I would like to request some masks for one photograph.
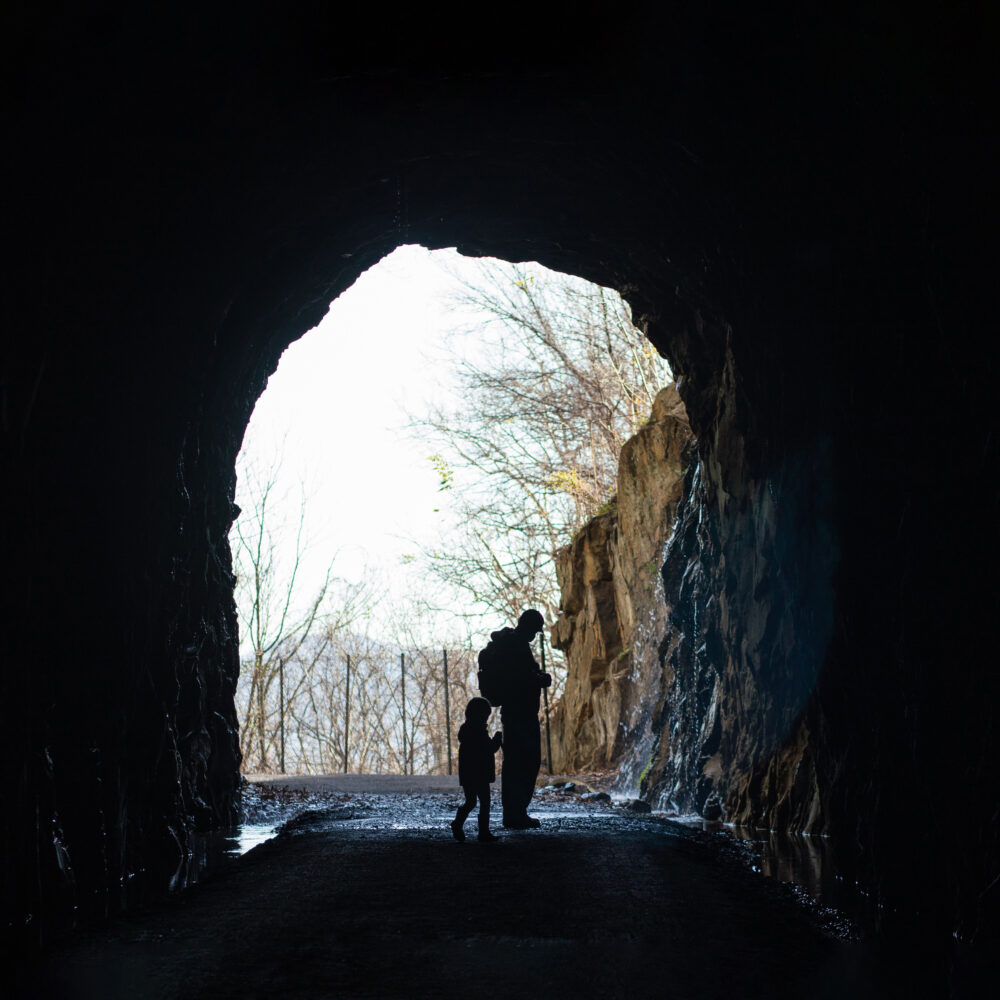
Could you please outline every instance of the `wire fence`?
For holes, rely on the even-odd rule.
[[[398,652],[368,647],[348,649],[333,643],[319,643],[286,660],[277,656],[266,668],[255,662],[244,663],[237,695],[243,770],[247,773],[334,774],[339,773],[448,774],[457,772],[457,734],[468,700],[478,694],[476,651],[461,648],[413,649]]]

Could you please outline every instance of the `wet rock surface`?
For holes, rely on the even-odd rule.
[[[503,834],[497,845],[455,844],[447,828],[457,797],[437,794],[314,796],[278,836],[189,890],[51,950],[40,965],[20,967],[17,984],[22,997],[105,998],[282,997],[561,996],[794,997],[872,995],[876,967],[864,946],[845,939],[779,883],[759,878],[708,839],[674,824],[583,799],[570,789],[540,794],[532,811],[543,821],[541,831]],[[285,807],[300,808],[307,800],[288,796]]]
[[[563,692],[551,715],[554,768],[572,770],[615,765],[650,737],[649,720],[656,712],[664,690],[661,649],[666,637],[669,608],[659,576],[667,542],[673,532],[693,440],[684,405],[672,384],[658,392],[648,423],[624,444],[619,461],[615,508],[585,523],[570,544],[556,552],[556,566],[561,595],[561,615],[552,629],[552,644],[566,654],[567,677]]]

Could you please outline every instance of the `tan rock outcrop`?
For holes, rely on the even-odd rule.
[[[625,443],[619,460],[617,501],[613,509],[590,520],[556,556],[557,574],[561,590],[562,612],[552,630],[552,645],[566,654],[568,669],[567,683],[552,716],[553,769],[562,772],[610,767],[623,752],[622,734],[630,730],[635,712],[650,709],[649,691],[661,688],[659,646],[665,632],[665,603],[656,597],[662,553],[671,530],[682,489],[691,433],[684,407],[674,386],[667,386],[657,395],[649,422]]]

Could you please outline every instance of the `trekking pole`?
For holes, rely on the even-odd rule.
[[[280,773],[285,774],[285,732],[284,717],[285,713],[284,690],[284,660],[279,658],[279,713],[280,735]]]
[[[343,773],[348,773],[349,748],[350,701],[351,659],[350,654],[347,654],[346,661],[346,686],[345,709],[344,749],[343,766]]]
[[[448,775],[452,775],[452,748],[450,724],[450,706],[448,665],[447,650],[446,647],[443,652],[444,683],[446,731],[447,745],[447,759]]]
[[[407,758],[406,754],[407,750],[406,713],[406,683],[405,660],[405,653],[401,652],[400,657],[401,681],[401,700],[402,722],[402,762],[403,774],[407,775]]]
[[[546,730],[547,756],[548,772],[552,776],[552,759],[549,711],[548,688],[544,686],[543,691],[545,712]],[[545,649],[544,628],[540,634],[542,670],[545,674]]]

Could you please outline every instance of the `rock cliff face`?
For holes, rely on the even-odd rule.
[[[674,523],[684,481],[692,438],[686,412],[674,385],[659,392],[648,424],[624,444],[619,462],[617,499],[614,509],[591,520],[555,557],[563,610],[552,632],[552,646],[565,652],[569,672],[564,692],[552,714],[553,766],[556,771],[602,769],[616,763],[631,746],[636,732],[657,708],[661,672],[660,644],[666,629],[666,610],[659,578],[665,544]]]
[[[625,445],[620,462],[618,510],[594,518],[556,558],[564,611],[552,631],[553,646],[565,650],[569,669],[565,692],[554,713],[553,757],[557,771],[617,766],[616,788],[669,812],[812,833],[827,832],[829,786],[817,772],[810,736],[819,676],[832,636],[837,548],[832,537],[829,450],[823,444],[791,459],[766,479],[744,481],[734,496],[717,480],[718,470],[700,454],[675,388],[661,391],[650,424]]]

